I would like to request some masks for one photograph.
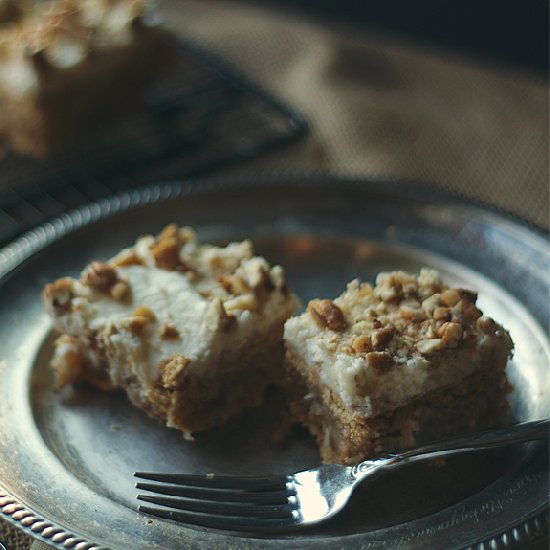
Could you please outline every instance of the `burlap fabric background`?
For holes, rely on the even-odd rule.
[[[237,1],[165,0],[161,3],[169,25],[221,54],[273,93],[305,114],[311,125],[310,135],[302,142],[275,154],[233,169],[243,171],[278,169],[313,169],[374,178],[430,182],[465,196],[488,202],[544,228],[549,226],[548,145],[548,91],[546,81],[385,37],[375,33],[302,18]],[[32,540],[0,521],[0,539],[12,550],[29,549]],[[46,548],[37,541],[32,550]]]
[[[548,227],[548,90],[546,81],[409,44],[396,41],[372,32],[355,30],[327,22],[306,20],[248,5],[244,2],[213,2],[166,0],[164,4],[171,25],[200,42],[220,52],[270,90],[303,112],[311,122],[311,135],[302,145],[240,169],[298,168],[327,170],[384,179],[428,181],[467,196],[489,202],[543,226]]]

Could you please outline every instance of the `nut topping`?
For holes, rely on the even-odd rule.
[[[434,310],[433,315],[434,319],[437,321],[443,320],[444,321],[450,321],[452,317],[452,313],[450,309],[446,307],[438,307]]]
[[[375,329],[379,329],[383,326],[380,320],[376,317],[373,320],[373,328]]]
[[[456,289],[458,293],[459,293],[462,300],[468,302],[475,303],[477,299],[477,293],[469,290],[463,289]]]
[[[217,314],[219,317],[219,324],[222,329],[226,331],[231,329],[236,326],[237,318],[233,315],[227,312],[223,302],[220,298],[216,298],[211,305],[215,308],[213,311],[217,310]]]
[[[394,363],[392,358],[390,354],[386,352],[371,352],[367,354],[368,365],[373,369],[380,374],[386,373],[393,367]]]
[[[162,324],[160,330],[160,334],[161,338],[166,339],[175,339],[179,337],[179,333],[175,325],[171,321],[167,321]]]
[[[219,276],[218,280],[225,290],[229,293],[235,295],[239,295],[247,293],[251,290],[249,285],[243,278],[238,276],[234,274],[230,275],[224,275]]]
[[[459,323],[453,322],[444,322],[437,332],[438,336],[450,347],[456,347],[462,338],[462,327]]]
[[[150,322],[154,320],[155,319],[155,315],[151,310],[151,309],[147,307],[142,305],[137,308],[132,312],[132,316],[135,317],[143,317],[147,318]]]
[[[118,272],[113,266],[106,262],[94,261],[90,265],[84,274],[81,279],[82,283],[89,286],[97,291],[109,294],[113,299],[121,301],[129,297],[130,291],[130,286],[127,280],[120,278]]]
[[[479,317],[476,321],[476,325],[481,332],[488,335],[493,335],[497,331],[498,327],[497,323],[490,317],[484,315]]]
[[[385,345],[391,341],[396,332],[395,326],[389,325],[382,328],[377,329],[373,332],[372,339],[372,346],[376,349],[382,349]]]
[[[228,300],[224,302],[224,309],[228,312],[239,310],[257,311],[258,307],[258,301],[255,295],[251,293],[245,293],[235,297]]]
[[[109,292],[110,296],[116,300],[121,301],[128,297],[130,292],[130,287],[127,281],[119,280],[110,288]]]
[[[467,322],[472,322],[477,320],[481,315],[481,311],[476,307],[474,302],[463,300],[462,303],[462,313],[463,319]]]
[[[459,293],[456,289],[450,289],[443,292],[440,296],[440,302],[444,305],[448,307],[452,307],[456,305],[460,301],[461,297]]]
[[[121,267],[125,267],[133,265],[140,265],[141,261],[135,253],[134,251],[130,250],[124,250],[111,260],[111,265],[116,268]]]
[[[175,389],[179,384],[187,366],[192,361],[188,358],[178,353],[159,363],[159,368],[161,375],[161,383],[164,388],[169,389]]]
[[[317,325],[323,328],[328,328],[335,331],[342,331],[346,329],[347,323],[342,311],[335,303],[330,300],[325,299],[323,300],[316,299],[310,301],[307,307],[307,310]]]
[[[72,300],[73,296],[72,285],[72,280],[69,278],[63,278],[46,285],[43,292],[43,297],[45,301],[50,302],[55,315],[60,316],[69,313],[72,309]]]
[[[411,307],[406,305],[400,307],[399,312],[399,316],[403,319],[410,321],[421,321],[425,319],[426,315],[424,311],[420,307],[416,308]]]
[[[106,262],[92,261],[82,278],[82,283],[101,291],[107,291],[113,283],[114,284],[117,279],[117,274],[114,268]]]
[[[362,353],[372,351],[372,346],[370,337],[366,335],[359,335],[353,339],[351,346],[354,351],[358,353]]]
[[[421,354],[426,355],[431,355],[436,352],[445,348],[447,344],[441,339],[430,338],[432,339],[427,339],[419,341],[417,345],[417,349]]]
[[[269,272],[266,268],[262,266],[259,270],[259,279],[257,283],[254,287],[254,293],[260,301],[264,301],[268,294],[272,292],[276,288],[272,280]]]
[[[162,229],[160,233],[158,234],[157,239],[160,241],[170,238],[177,238],[178,234],[178,228],[176,224],[175,223],[171,223]]]
[[[354,355],[356,352],[352,346],[348,344],[344,344],[340,347],[339,351],[342,353],[349,355]]]
[[[130,323],[130,327],[133,333],[139,333],[146,325],[152,323],[155,319],[155,315],[150,309],[145,306],[140,306],[132,312]]]
[[[179,257],[179,247],[177,237],[167,237],[157,242],[151,249],[156,265],[161,268],[169,270],[176,270],[181,264]]]

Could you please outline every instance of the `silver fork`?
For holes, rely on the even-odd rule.
[[[413,462],[456,454],[502,447],[523,442],[549,438],[549,418],[515,425],[511,427],[455,437],[420,447],[366,461],[353,466],[330,464],[289,475],[259,476],[233,476],[172,474],[137,472],[133,476],[155,482],[136,482],[136,489],[158,494],[154,495],[138,494],[137,499],[160,507],[140,505],[139,511],[162,518],[226,531],[259,533],[286,530],[314,525],[331,518],[345,507],[355,487],[366,479],[371,479],[379,474]]]

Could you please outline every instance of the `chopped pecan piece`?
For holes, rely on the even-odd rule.
[[[424,355],[431,355],[436,352],[445,348],[446,344],[442,339],[436,338],[428,338],[430,339],[425,339],[418,342],[417,347],[418,352]]]
[[[218,277],[218,280],[225,290],[229,293],[235,295],[239,295],[249,293],[251,289],[248,283],[243,278],[238,276],[234,274],[230,275],[224,274]]]
[[[466,300],[462,300],[462,316],[465,322],[468,323],[475,321],[482,315],[481,311],[475,306],[475,302],[473,302]]]
[[[425,319],[426,315],[424,311],[419,307],[415,308],[406,305],[400,306],[399,313],[400,317],[408,321],[421,321]]]
[[[445,291],[440,295],[440,302],[444,305],[448,307],[452,307],[456,305],[460,301],[461,297],[460,293],[455,289],[449,289]]]
[[[108,291],[110,287],[114,284],[117,279],[117,274],[115,269],[109,264],[105,262],[93,261],[88,268],[81,279],[83,284],[87,285],[101,291]]]
[[[353,339],[352,343],[352,347],[355,352],[360,353],[368,352],[372,351],[372,346],[370,337],[366,335],[359,335]]]
[[[328,328],[335,331],[342,331],[346,329],[347,323],[342,311],[335,303],[327,299],[322,300],[316,299],[309,302],[307,310],[315,322],[322,328]]]
[[[175,325],[169,321],[165,321],[162,325],[160,329],[160,334],[161,338],[166,339],[175,339],[179,337],[179,333]]]
[[[171,223],[163,228],[157,237],[158,241],[161,241],[168,238],[173,238],[178,236],[178,228],[176,224],[175,223]]]
[[[188,358],[180,354],[176,354],[163,361],[159,364],[159,368],[161,375],[161,383],[164,388],[169,389],[175,389],[179,384],[187,366],[192,361]]]
[[[385,345],[391,341],[396,332],[395,326],[389,325],[386,326],[373,331],[372,340],[372,346],[376,349],[382,349]]]
[[[152,247],[151,251],[155,260],[156,265],[161,268],[169,270],[176,270],[181,264],[179,256],[179,247],[177,237],[168,237],[159,241]]]
[[[221,299],[219,303],[220,309],[220,324],[223,330],[229,330],[235,326],[237,320],[235,316],[227,313],[227,312]]]
[[[115,258],[111,260],[111,265],[114,267],[125,267],[133,265],[139,265],[142,263],[134,251],[130,250],[126,250],[118,254]]]
[[[450,321],[452,317],[452,313],[450,309],[446,307],[438,307],[434,310],[433,315],[434,319],[437,320]]]
[[[462,327],[459,323],[453,322],[445,322],[437,331],[438,336],[450,347],[456,347],[462,338]]]
[[[72,280],[67,277],[65,278],[59,279],[53,283],[50,283],[45,286],[43,293],[43,299],[51,304],[51,306],[55,314],[59,316],[69,313],[72,309],[72,300],[73,296],[72,287]]]
[[[224,302],[224,307],[227,312],[238,310],[242,310],[255,311],[258,309],[258,301],[255,295],[251,293],[246,293],[234,297]]]
[[[484,315],[479,317],[476,321],[476,326],[485,334],[490,335],[494,334],[497,330],[498,326],[494,320],[490,317]]]
[[[381,321],[376,317],[373,320],[373,328],[375,329],[379,329],[383,326]]]
[[[109,290],[110,296],[116,300],[121,301],[128,297],[130,293],[130,287],[127,281],[119,280],[113,284]]]
[[[256,296],[260,301],[264,301],[269,294],[276,288],[271,278],[269,271],[262,267],[259,270],[259,280],[254,287],[253,291]]]
[[[456,289],[459,294],[461,299],[464,301],[468,302],[475,303],[477,299],[477,293],[474,292],[469,290],[463,289]]]
[[[139,316],[147,318],[149,321],[153,321],[155,319],[155,315],[151,310],[151,309],[147,307],[142,305],[137,308],[132,312],[132,316]]]
[[[393,367],[394,363],[392,358],[390,354],[386,352],[371,352],[367,354],[368,365],[372,368],[377,372],[381,374],[388,372]]]
[[[132,312],[130,323],[130,327],[133,333],[139,333],[146,325],[153,322],[155,318],[154,313],[150,309],[145,306],[140,306]]]

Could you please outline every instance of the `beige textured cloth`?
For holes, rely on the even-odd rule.
[[[163,5],[173,27],[220,53],[277,95],[304,113],[311,123],[311,135],[304,144],[239,169],[299,168],[324,170],[372,178],[430,182],[465,196],[494,204],[544,227],[548,227],[548,90],[546,81],[476,63],[454,56],[390,39],[375,33],[321,21],[317,22],[239,2],[164,0]]]
[[[301,143],[232,170],[306,169],[321,170],[369,178],[430,182],[459,194],[491,203],[545,228],[549,226],[548,145],[548,89],[545,81],[522,74],[501,70],[391,39],[375,33],[303,18],[237,1],[163,0],[162,5],[168,24],[178,31],[219,53],[277,96],[302,112],[310,122],[310,135]],[[0,521],[0,540],[6,542],[10,550],[29,549],[30,539]],[[36,541],[31,550],[43,550],[46,546]]]

